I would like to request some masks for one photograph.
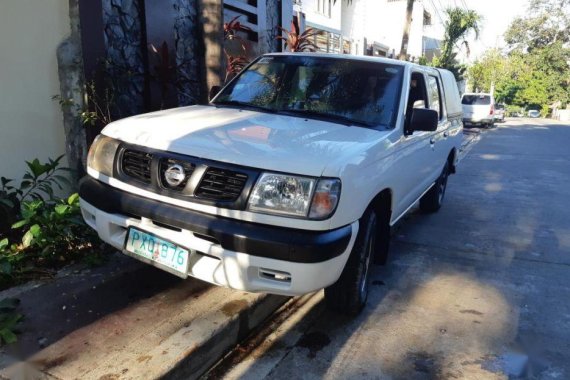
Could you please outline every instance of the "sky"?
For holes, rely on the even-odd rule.
[[[422,0],[427,9],[437,7],[441,17],[444,17],[442,10],[448,7],[461,6],[467,6],[468,9],[472,9],[479,13],[483,18],[481,32],[479,40],[474,40],[474,36],[468,39],[471,50],[471,54],[468,60],[473,61],[482,55],[486,49],[497,47],[504,47],[504,42],[502,36],[510,24],[518,16],[525,15],[529,0]],[[441,23],[437,13],[432,11],[432,19],[434,24]]]

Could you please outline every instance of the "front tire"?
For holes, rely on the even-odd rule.
[[[325,301],[328,309],[342,314],[351,315],[355,315],[359,313],[365,305],[368,297],[369,287],[369,274],[376,245],[378,219],[374,210],[368,209],[360,220],[358,235],[354,245],[344,269],[338,281],[325,289]]]
[[[420,210],[425,213],[432,213],[437,212],[441,208],[444,198],[446,190],[447,182],[450,170],[449,169],[449,161],[446,161],[443,169],[440,175],[432,187],[420,200]]]

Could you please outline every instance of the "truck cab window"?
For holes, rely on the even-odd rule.
[[[424,76],[423,74],[417,72],[413,72],[411,77],[410,84],[408,101],[406,111],[406,118],[405,122],[406,130],[409,123],[411,119],[413,108],[426,108],[428,103],[427,94]]]

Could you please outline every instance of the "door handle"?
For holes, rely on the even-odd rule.
[[[435,144],[435,138],[432,137],[430,140],[430,144],[433,145]]]
[[[446,130],[443,134],[443,135],[446,139],[449,135],[449,134]]]

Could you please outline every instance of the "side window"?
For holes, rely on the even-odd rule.
[[[424,75],[420,73],[412,73],[410,84],[409,95],[408,99],[407,112],[411,113],[413,108],[427,108],[428,101],[427,100],[427,96]]]
[[[442,119],[441,96],[440,84],[438,79],[434,76],[429,75],[428,80],[428,85],[429,99],[430,109],[437,111],[439,116],[440,121]]]

